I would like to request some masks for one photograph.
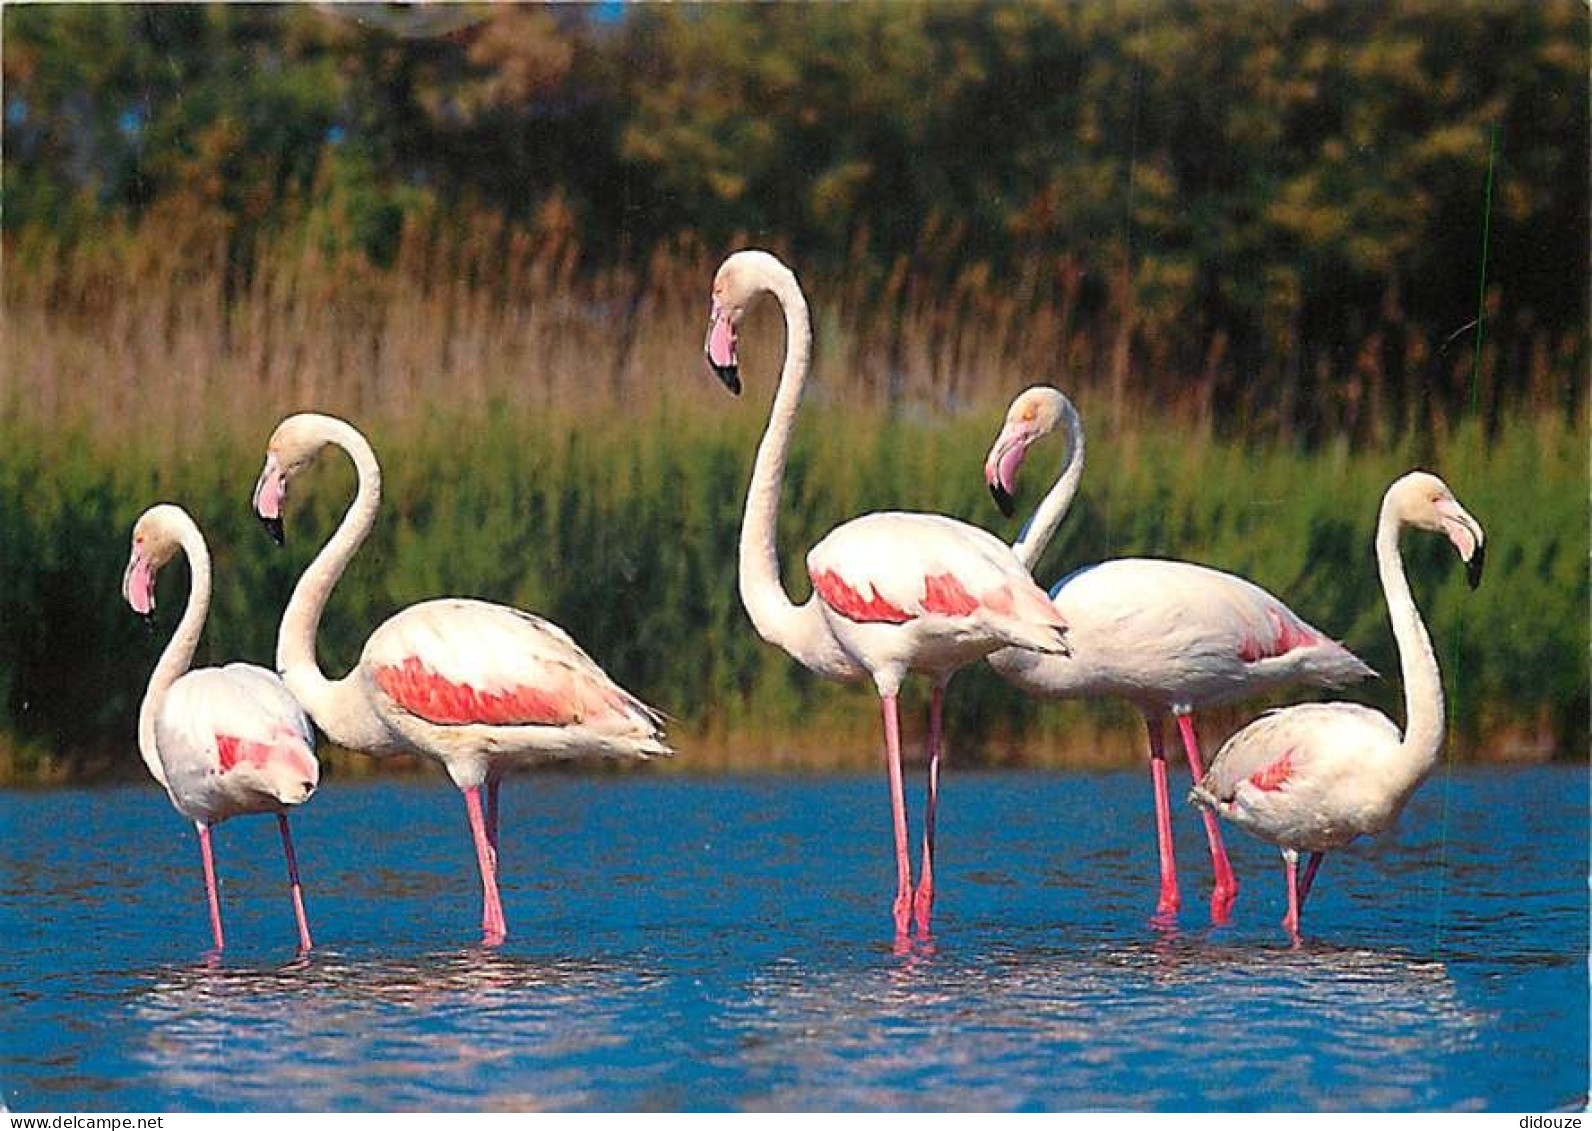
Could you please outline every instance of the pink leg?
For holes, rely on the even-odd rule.
[[[1176,915],[1180,905],[1167,788],[1167,774],[1163,743],[1163,720],[1158,716],[1145,715],[1150,742],[1152,775],[1156,813],[1157,838],[1160,867],[1160,892],[1155,914],[1162,916]]]
[[[897,696],[887,695],[882,698],[894,835],[898,873],[898,892],[892,907],[898,940],[907,936],[913,901],[902,777]]]
[[[495,870],[500,866],[499,830],[499,788],[501,779],[496,774],[488,776],[485,812],[486,835],[492,852],[493,865]]]
[[[496,880],[496,870],[484,820],[479,786],[464,790],[471,828],[477,855],[483,890],[483,941],[490,946],[502,942],[506,935],[506,928]]]
[[[1282,924],[1297,942],[1299,934],[1300,910],[1301,900],[1297,875],[1297,853],[1289,848],[1282,851],[1284,862],[1288,901],[1288,909]]]
[[[1312,852],[1307,863],[1306,869],[1299,885],[1299,901],[1301,908],[1307,899],[1317,872],[1324,857],[1324,852]]]
[[[1211,911],[1213,922],[1224,923],[1230,918],[1231,908],[1238,891],[1238,886],[1227,855],[1215,814],[1202,808],[1200,811],[1204,824],[1213,866],[1214,886],[1211,901]],[[1196,784],[1204,779],[1204,770],[1191,714],[1178,712],[1177,718],[1193,780]]]
[[[215,950],[220,951],[224,949],[224,940],[220,913],[218,891],[211,842],[210,830],[207,824],[196,822],[201,850],[203,867],[207,888],[209,911]]]
[[[928,787],[922,861],[917,889],[914,898],[914,911],[918,935],[925,938],[929,935],[934,894],[933,865],[940,763],[943,746],[942,722],[944,686],[937,683],[932,690],[928,742]]]
[[[301,952],[308,952],[313,946],[307,922],[298,870],[286,815],[278,812],[279,827],[282,838],[292,900],[295,912],[299,934]]]

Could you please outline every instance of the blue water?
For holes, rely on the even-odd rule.
[[[332,781],[294,820],[317,951],[298,959],[274,821],[239,818],[216,832],[229,951],[211,961],[195,838],[154,787],[0,793],[0,1093],[12,1110],[415,1109],[1430,1109],[1539,1111],[1585,1104],[1588,1080],[1588,781],[1585,767],[1441,772],[1416,796],[1396,833],[1327,859],[1296,948],[1279,929],[1283,889],[1274,851],[1234,830],[1228,839],[1243,887],[1231,926],[1212,928],[1203,905],[1210,875],[1194,813],[1178,814],[1186,906],[1176,929],[1150,925],[1154,868],[1147,774],[950,774],[945,787],[935,943],[896,954],[887,923],[892,874],[884,776],[822,778],[526,777],[505,786],[504,895],[511,937],[496,951],[478,946],[479,899],[462,801],[439,777],[378,783]]]

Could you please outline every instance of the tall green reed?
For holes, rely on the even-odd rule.
[[[719,392],[708,377],[635,409],[612,403],[538,409],[520,403],[360,420],[384,465],[385,497],[375,531],[337,589],[322,623],[320,661],[334,675],[348,669],[373,627],[402,605],[436,595],[470,595],[532,609],[564,625],[618,680],[672,715],[684,771],[696,766],[855,765],[873,761],[877,707],[867,687],[824,684],[755,636],[738,602],[734,556],[742,498],[766,406],[768,365],[740,402]],[[1404,551],[1446,675],[1457,748],[1483,756],[1580,755],[1587,722],[1584,446],[1577,432],[1548,415],[1512,423],[1493,437],[1470,425],[1381,452],[1242,445],[1148,421],[1122,440],[1093,427],[1081,498],[1036,572],[1045,584],[1087,562],[1131,554],[1183,557],[1237,572],[1269,588],[1381,670],[1383,679],[1345,693],[1402,717],[1397,664],[1370,549],[1378,499],[1392,477],[1419,463],[1443,474],[1489,531],[1489,576],[1473,595],[1440,540],[1407,535]],[[294,487],[285,550],[270,545],[247,506],[273,419],[198,427],[175,444],[140,433],[52,433],[0,422],[0,746],[10,749],[12,777],[136,770],[132,725],[143,683],[187,596],[181,569],[162,579],[154,635],[119,600],[132,520],[153,501],[178,501],[195,515],[213,547],[215,602],[198,662],[272,661],[276,624],[296,575],[335,526],[354,489],[351,468],[332,452]],[[778,534],[786,583],[796,601],[806,599],[805,551],[837,522],[874,508],[920,509],[952,514],[1014,538],[1018,521],[1002,522],[982,487],[981,460],[999,422],[999,407],[938,418],[827,402],[821,387],[797,425]],[[947,721],[958,760],[1076,762],[1128,756],[1138,743],[1137,720],[1119,705],[1030,703],[982,669],[955,681]],[[1060,444],[1025,467],[1024,503],[1036,501]],[[1259,709],[1252,704],[1213,716],[1207,740]]]

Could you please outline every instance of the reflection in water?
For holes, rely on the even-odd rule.
[[[1229,846],[1248,885],[1230,925],[1215,930],[1190,906],[1175,927],[1147,927],[1141,775],[958,777],[959,840],[947,844],[941,938],[898,957],[881,934],[884,843],[859,841],[856,829],[877,827],[878,780],[549,780],[515,796],[528,812],[511,827],[539,832],[508,847],[526,867],[518,931],[502,949],[458,948],[472,909],[458,891],[461,845],[446,783],[346,785],[328,794],[302,834],[301,860],[317,864],[311,911],[327,949],[287,962],[278,846],[268,822],[231,832],[224,894],[239,946],[209,965],[188,960],[204,942],[193,846],[167,836],[170,813],[144,790],[0,794],[0,939],[0,1099],[14,1110],[991,1109],[1582,1109],[1588,1062],[1585,770],[1455,775],[1450,795],[1418,793],[1399,834],[1346,851],[1312,894],[1311,940],[1293,950],[1281,930],[1275,851],[1247,837]],[[1191,819],[1180,850],[1198,860],[1204,842]],[[1034,814],[1067,814],[1063,828]]]
[[[160,970],[134,1008],[147,1042],[134,1054],[165,1091],[190,1098],[195,1105],[279,1110],[483,1108],[506,1110],[566,1109],[596,1106],[592,1074],[574,1067],[623,1042],[617,1016],[626,999],[643,995],[656,980],[652,975],[573,960],[530,961],[482,947],[407,960],[355,963],[324,951],[272,968],[231,968],[212,963]],[[514,1071],[493,1082],[493,1070],[512,1058]]]
[[[1255,1108],[1332,1109],[1352,1094],[1353,1106],[1397,1109],[1430,1105],[1446,1081],[1437,1078],[1445,1053],[1475,1043],[1486,1018],[1463,1005],[1443,963],[1364,949],[1236,949],[1166,937],[1154,942],[1072,953],[996,953],[971,962],[915,954],[894,967],[809,973],[792,962],[756,975],[742,1002],[728,1005],[745,1034],[743,1054],[772,1082],[759,1107],[1009,1109],[1029,1107],[1104,1109]],[[1450,1097],[1445,1106],[1475,1106],[1478,1100]]]

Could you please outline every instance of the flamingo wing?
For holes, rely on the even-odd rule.
[[[435,725],[548,726],[617,723],[656,732],[663,717],[617,685],[561,628],[539,617],[501,605],[465,599],[441,599],[410,606],[384,623],[368,641],[361,664],[378,692],[391,706]]]
[[[1197,640],[1204,646],[1219,648],[1233,654],[1276,655],[1318,636],[1267,591],[1234,575],[1191,563],[1171,560],[1127,558],[1111,560],[1078,569],[1061,580],[1052,590],[1053,599],[1090,608],[1098,619],[1142,625],[1145,632],[1165,638],[1179,638],[1185,647]],[[1279,624],[1284,626],[1280,633],[1272,630]]]
[[[1305,704],[1269,713],[1236,734],[1218,751],[1206,776],[1191,792],[1190,800],[1279,846],[1322,851],[1345,844],[1356,836],[1380,830],[1396,812],[1400,802],[1379,771],[1400,748],[1399,729],[1381,713],[1352,703]]]
[[[1318,685],[1337,686],[1376,674],[1344,647],[1304,621],[1268,590],[1232,574],[1188,562],[1154,559],[1118,559],[1079,569],[1062,580],[1051,592],[1058,606],[1103,631],[1111,644],[1132,652],[1144,664],[1159,656],[1166,667],[1229,672],[1237,680],[1299,678]]]
[[[156,721],[157,747],[168,774],[174,777],[214,772],[224,776],[241,766],[287,768],[303,780],[318,781],[318,764],[314,752],[314,732],[308,717],[276,674],[251,664],[233,664],[220,668],[203,668],[187,673],[173,685]]]
[[[1351,752],[1388,744],[1396,747],[1402,738],[1396,725],[1378,711],[1354,703],[1302,704],[1268,712],[1229,738],[1217,752],[1196,791],[1197,800],[1221,806],[1231,805],[1245,789],[1269,793],[1287,790],[1302,775],[1314,773],[1339,752]]]
[[[1052,652],[1061,650],[1065,621],[1002,541],[976,527],[938,515],[889,512],[867,515],[836,528],[811,550],[806,563],[817,597],[836,614],[860,623],[904,623],[933,615],[982,621],[993,628],[1026,637],[1022,645]]]

